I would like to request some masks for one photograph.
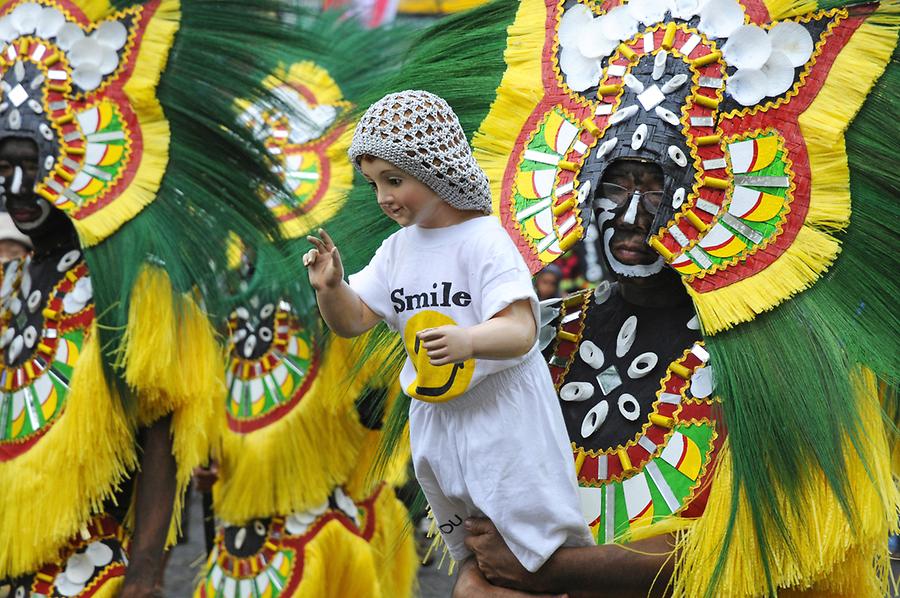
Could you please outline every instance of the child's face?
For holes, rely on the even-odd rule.
[[[425,227],[437,227],[445,225],[443,221],[448,208],[453,209],[427,186],[409,174],[383,159],[371,157],[363,157],[359,166],[368,182],[375,190],[379,206],[387,216],[402,226],[408,226],[415,224]]]

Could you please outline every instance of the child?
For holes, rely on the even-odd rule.
[[[357,126],[348,155],[373,187],[381,210],[403,227],[383,243],[368,266],[345,282],[339,252],[323,229],[304,258],[323,318],[336,334],[351,337],[361,334],[382,320],[402,334],[408,356],[400,376],[402,388],[412,399],[409,416],[414,469],[452,558],[460,562],[468,556],[463,521],[470,516],[488,516],[523,566],[534,573],[561,546],[593,544],[580,510],[571,449],[549,371],[536,347],[538,305],[526,266],[508,235],[492,216],[488,180],[475,161],[456,116],[443,99],[424,91],[406,91],[386,96],[369,108]]]

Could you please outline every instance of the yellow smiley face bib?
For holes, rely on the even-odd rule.
[[[456,325],[455,321],[447,315],[431,310],[425,310],[409,319],[404,329],[403,337],[406,350],[416,372],[416,377],[406,389],[406,393],[413,398],[429,402],[445,402],[457,397],[467,390],[473,377],[475,366],[475,359],[470,359],[460,363],[437,366],[432,365],[424,347],[417,337],[417,333],[425,329],[448,325]]]

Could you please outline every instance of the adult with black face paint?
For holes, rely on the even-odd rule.
[[[606,168],[594,197],[595,215],[603,242],[603,256],[615,280],[613,284],[603,283],[586,298],[583,333],[580,353],[558,385],[568,434],[579,450],[616,455],[640,436],[647,422],[659,421],[653,405],[667,366],[700,338],[692,303],[677,276],[647,244],[654,217],[663,198],[664,174],[655,163],[621,158]],[[487,596],[499,598],[521,596],[526,592],[565,593],[572,597],[607,596],[640,597],[664,595],[674,566],[673,538],[669,533],[627,544],[609,543],[622,529],[600,526],[599,546],[562,548],[535,574],[520,567],[490,520],[474,518],[463,523],[470,535],[466,543],[477,559],[462,566],[454,597]],[[592,395],[575,400],[570,394],[579,392]],[[554,364],[552,344],[544,352]],[[595,482],[603,480],[603,471],[594,471]],[[621,341],[628,328],[632,331],[630,340]],[[579,481],[584,485],[586,474],[583,467]],[[602,466],[612,473],[611,461]],[[558,317],[554,324],[563,329]]]
[[[16,227],[31,238],[34,249],[31,256],[11,262],[4,271],[4,283],[1,288],[3,335],[0,339],[5,367],[13,368],[40,357],[36,342],[38,331],[50,329],[51,323],[44,320],[54,311],[49,301],[62,296],[63,310],[82,322],[63,326],[85,328],[93,318],[89,278],[73,224],[63,213],[35,194],[34,187],[40,158],[37,143],[28,137],[7,137],[0,141],[0,174],[7,209]],[[107,538],[90,543],[86,553],[113,568],[119,565],[127,568],[120,596],[133,598],[159,595],[163,570],[163,550],[172,514],[176,484],[174,459],[169,431],[171,414],[137,430],[139,462],[137,470],[121,482],[83,532],[88,538],[102,529]],[[46,433],[60,413],[44,411],[44,404],[31,403],[28,408],[42,410],[29,416],[38,420],[34,436]],[[5,586],[14,596],[17,587],[31,588],[42,571],[0,582],[0,590]],[[127,560],[123,549],[125,517],[133,496],[134,520]],[[72,569],[73,577],[82,564],[75,553],[64,564]],[[0,415],[0,431],[6,439],[9,421],[5,412]],[[70,293],[63,292],[66,280],[74,282]],[[24,472],[23,475],[53,475],[53,473]],[[91,451],[92,447],[87,443],[82,450]],[[32,530],[39,537],[41,530]]]

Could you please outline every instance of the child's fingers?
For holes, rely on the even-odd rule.
[[[330,250],[336,247],[330,235],[323,229],[325,228],[320,228],[318,231],[327,250]]]
[[[430,328],[422,330],[417,333],[418,338],[423,342],[435,340],[443,337],[444,335],[441,329],[443,327],[438,327],[436,328]]]
[[[310,249],[307,253],[303,255],[302,261],[304,266],[307,267],[315,263],[318,255],[318,250],[314,249]]]
[[[306,239],[315,246],[320,252],[325,253],[328,251],[325,246],[323,242],[315,236],[309,235]]]
[[[443,350],[447,348],[447,344],[442,337],[428,341],[423,341],[422,345],[430,355],[435,351],[439,351]]]
[[[431,348],[425,347],[427,353],[430,358],[440,358],[446,356],[449,352],[449,348],[445,345],[440,345],[438,346],[434,346]]]

